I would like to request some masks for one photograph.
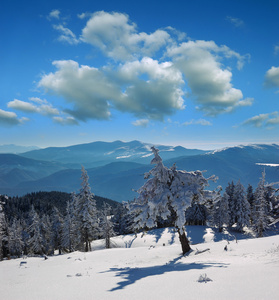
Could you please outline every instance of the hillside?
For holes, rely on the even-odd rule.
[[[122,236],[113,238],[115,248],[103,250],[103,241],[97,241],[92,244],[95,251],[88,253],[75,252],[63,255],[50,257],[46,260],[40,257],[14,259],[1,262],[0,283],[1,295],[5,300],[40,299],[81,299],[88,300],[93,298],[100,299],[181,299],[188,298],[192,300],[197,299],[219,300],[224,299],[230,300],[265,299],[274,300],[278,298],[279,288],[277,277],[279,265],[279,242],[278,235],[257,239],[243,239],[233,240],[229,243],[211,229],[202,226],[188,227],[188,231],[194,240],[197,236],[198,244],[192,245],[193,251],[185,257],[181,256],[181,249],[176,235],[171,228],[154,230],[145,234]],[[207,250],[199,255],[197,251]],[[227,251],[223,250],[227,244]]]
[[[197,170],[207,170],[204,176],[208,177],[213,174],[219,177],[218,183],[212,183],[210,188],[214,188],[219,185],[226,187],[228,182],[240,180],[245,187],[249,184],[256,187],[262,172],[265,168],[267,182],[279,182],[279,146],[274,144],[272,145],[255,145],[232,147],[195,155],[180,155],[186,150],[176,146],[176,151],[160,151],[160,155],[170,155],[175,157],[167,159],[163,159],[164,165],[169,166],[175,163],[178,169],[183,169],[188,171]],[[4,154],[0,155],[0,194],[17,195],[23,195],[30,192],[39,191],[51,191],[55,190],[59,191],[68,192],[78,191],[80,187],[80,183],[81,165],[73,160],[71,164],[66,165],[60,162],[40,161],[19,156],[7,156],[8,160],[5,159]],[[125,201],[132,200],[136,195],[135,191],[144,184],[144,173],[149,171],[152,167],[150,163],[152,156],[149,150],[145,149],[144,155],[138,160],[145,163],[140,163],[123,159],[116,159],[104,165],[92,168],[86,168],[89,176],[89,181],[93,192],[98,195],[118,201]],[[120,142],[107,143],[99,142],[86,145],[91,150],[93,144],[101,151],[115,149],[124,143]],[[127,144],[137,146],[145,144],[136,141]],[[79,159],[90,160],[94,153],[92,151],[91,156]],[[40,153],[44,150],[38,150],[33,153]],[[80,149],[84,149],[85,145],[80,145]],[[70,168],[72,164],[79,167]],[[97,151],[96,157],[102,153]],[[78,145],[73,147],[79,149]],[[141,153],[139,149],[137,155]]]
[[[96,142],[65,147],[51,147],[49,148],[31,151],[21,154],[24,157],[40,160],[51,161],[58,161],[65,164],[72,168],[80,168],[81,164],[88,168],[102,166],[112,162],[122,161],[125,162],[149,163],[150,159],[150,150],[151,144],[144,143],[137,141],[126,142],[118,141],[113,142]],[[188,149],[181,147],[177,147],[158,145],[157,147],[160,149],[163,159],[168,159],[180,156],[189,156],[204,153],[207,151],[192,149]]]

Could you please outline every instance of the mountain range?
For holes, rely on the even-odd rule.
[[[29,151],[18,155],[12,154],[0,154],[0,194],[15,195],[23,195],[29,192],[40,191],[62,191],[67,192],[78,191],[80,187],[81,165],[85,167],[89,176],[92,192],[97,195],[119,201],[128,201],[137,196],[136,190],[144,183],[144,173],[149,171],[153,167],[149,164],[152,158],[151,145],[137,141],[127,142],[116,141],[114,142],[96,142],[66,147],[53,147]],[[194,149],[187,149],[180,146],[176,147],[160,145],[155,145],[158,149],[165,165],[170,166],[175,163],[177,168],[189,171],[196,170],[207,170],[203,176],[208,177],[213,174],[219,177],[218,183],[212,183],[209,188],[214,188],[218,185],[226,187],[228,182],[240,180],[245,187],[250,183],[255,189],[264,168],[266,172],[266,178],[268,182],[279,182],[279,145],[273,144],[271,145],[257,145],[239,146],[210,151]]]

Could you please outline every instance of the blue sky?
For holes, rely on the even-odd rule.
[[[94,1],[27,1],[8,1],[0,6],[1,36],[0,61],[1,71],[0,116],[1,144],[35,145],[40,147],[63,146],[96,141],[137,140],[156,144],[179,145],[190,148],[212,149],[241,144],[258,143],[279,143],[279,17],[279,1],[260,1],[199,1],[105,1],[98,3]]]

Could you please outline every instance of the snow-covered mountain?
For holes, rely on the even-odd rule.
[[[65,147],[52,147],[44,149],[36,150],[21,154],[23,157],[41,160],[52,161],[57,161],[66,164],[71,167],[75,167],[79,168],[81,164],[87,168],[101,166],[105,165],[109,163],[122,161],[126,162],[149,163],[152,153],[150,147],[154,145],[137,141],[126,142],[118,141],[113,142],[96,142]],[[205,153],[206,151],[195,149],[187,149],[180,146],[176,147],[160,145],[156,145],[160,150],[163,160],[183,156],[190,156]]]
[[[39,191],[62,191],[67,192],[78,191],[80,187],[81,162],[85,164],[90,180],[92,191],[97,195],[119,201],[131,200],[137,195],[135,191],[144,184],[144,173],[149,171],[152,167],[150,163],[152,156],[147,144],[135,141],[128,143],[119,142],[109,143],[100,142],[63,148],[50,148],[29,152],[23,155],[35,158],[35,160],[30,158],[15,156],[10,160],[10,164],[7,164],[6,158],[0,154],[0,194],[17,195],[22,195],[28,192]],[[209,152],[202,151],[199,155],[196,150],[191,150],[180,147],[158,146],[165,165],[170,166],[175,162],[179,169],[192,170],[207,170],[205,177],[215,174],[219,179],[216,184],[211,184],[210,189],[220,185],[225,188],[229,182],[240,180],[245,187],[250,184],[256,187],[262,171],[266,169],[266,178],[268,182],[279,182],[279,145],[253,145],[233,147]],[[26,160],[27,166],[23,166],[22,160]],[[28,167],[28,161],[32,166],[33,170]],[[124,158],[129,152],[130,158]],[[90,167],[91,163],[96,167]],[[51,167],[55,167],[51,173]],[[37,162],[38,158],[43,159]],[[193,155],[189,155],[193,151]]]

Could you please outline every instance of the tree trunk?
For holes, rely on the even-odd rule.
[[[190,251],[191,249],[188,238],[187,239],[186,234],[184,230],[183,231],[182,235],[180,231],[178,228],[179,239],[181,244],[183,255]]]

